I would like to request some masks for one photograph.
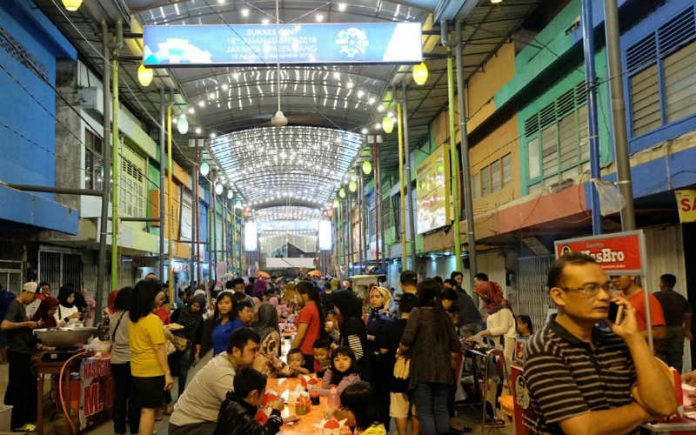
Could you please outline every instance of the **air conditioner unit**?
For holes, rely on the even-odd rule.
[[[101,115],[103,114],[103,92],[101,88],[95,87],[86,87],[88,88],[83,88],[78,91],[78,100],[80,104],[85,110],[94,111]]]

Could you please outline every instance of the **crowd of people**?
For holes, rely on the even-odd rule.
[[[468,429],[450,425],[455,414],[455,397],[464,370],[472,364],[466,349],[497,348],[503,373],[491,392],[495,397],[508,389],[509,368],[514,361],[524,360],[524,374],[532,403],[535,434],[627,433],[651,418],[674,413],[674,393],[668,376],[649,348],[645,336],[648,328],[642,289],[633,277],[608,278],[591,257],[573,253],[560,258],[549,271],[548,289],[559,314],[535,333],[531,318],[524,314],[515,315],[500,285],[483,273],[475,274],[473,296],[463,289],[463,273],[454,271],[447,280],[436,277],[420,280],[413,271],[402,272],[397,290],[373,283],[363,294],[353,290],[351,282],[334,278],[308,279],[231,279],[219,288],[189,288],[180,292],[174,305],[167,299],[167,288],[152,273],[136,284],[110,293],[103,320],[111,343],[111,364],[114,380],[113,432],[152,435],[157,419],[168,413],[170,435],[275,434],[283,424],[281,400],[266,405],[274,411],[261,423],[255,418],[269,378],[314,375],[320,382],[315,394],[339,398],[341,405],[331,407],[327,416],[347,421],[357,434],[385,435],[393,422],[398,435],[464,433]],[[11,426],[28,431],[36,414],[36,378],[32,370],[32,356],[38,348],[31,329],[94,323],[94,305],[88,292],[64,285],[54,298],[47,284],[29,282],[15,299],[0,291],[1,330],[6,333],[10,373],[5,403],[14,405]],[[663,274],[660,291],[651,296],[651,332],[656,341],[656,355],[680,371],[684,337],[690,338],[690,306],[674,289],[675,277]],[[607,322],[610,302],[618,304],[620,317]],[[495,398],[487,411],[490,423],[498,422]],[[526,352],[517,345],[521,338],[527,340]],[[696,375],[686,374],[687,381],[696,381]]]

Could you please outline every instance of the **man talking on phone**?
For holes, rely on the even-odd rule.
[[[670,379],[661,369],[637,326],[635,310],[627,300],[610,296],[612,285],[602,269],[592,257],[578,253],[570,253],[560,257],[549,269],[547,284],[550,296],[558,309],[558,316],[530,338],[527,348],[524,375],[537,417],[533,434],[606,435],[627,434],[654,417],[672,415],[676,410],[675,392]],[[618,305],[615,322],[608,321],[611,301]]]

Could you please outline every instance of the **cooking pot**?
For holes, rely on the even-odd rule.
[[[77,347],[78,345],[86,343],[89,338],[97,331],[97,327],[67,327],[63,328],[47,328],[35,329],[33,332],[42,343],[47,346],[59,348],[66,348]]]

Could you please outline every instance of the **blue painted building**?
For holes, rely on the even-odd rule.
[[[5,184],[24,184],[46,186],[56,186],[56,152],[56,108],[57,96],[55,92],[57,65],[60,60],[76,61],[77,55],[75,48],[35,6],[32,1],[6,0],[0,3],[0,156],[0,231],[7,233],[36,230],[53,230],[70,234],[78,234],[78,212],[57,202],[54,194],[25,192],[8,188]]]

